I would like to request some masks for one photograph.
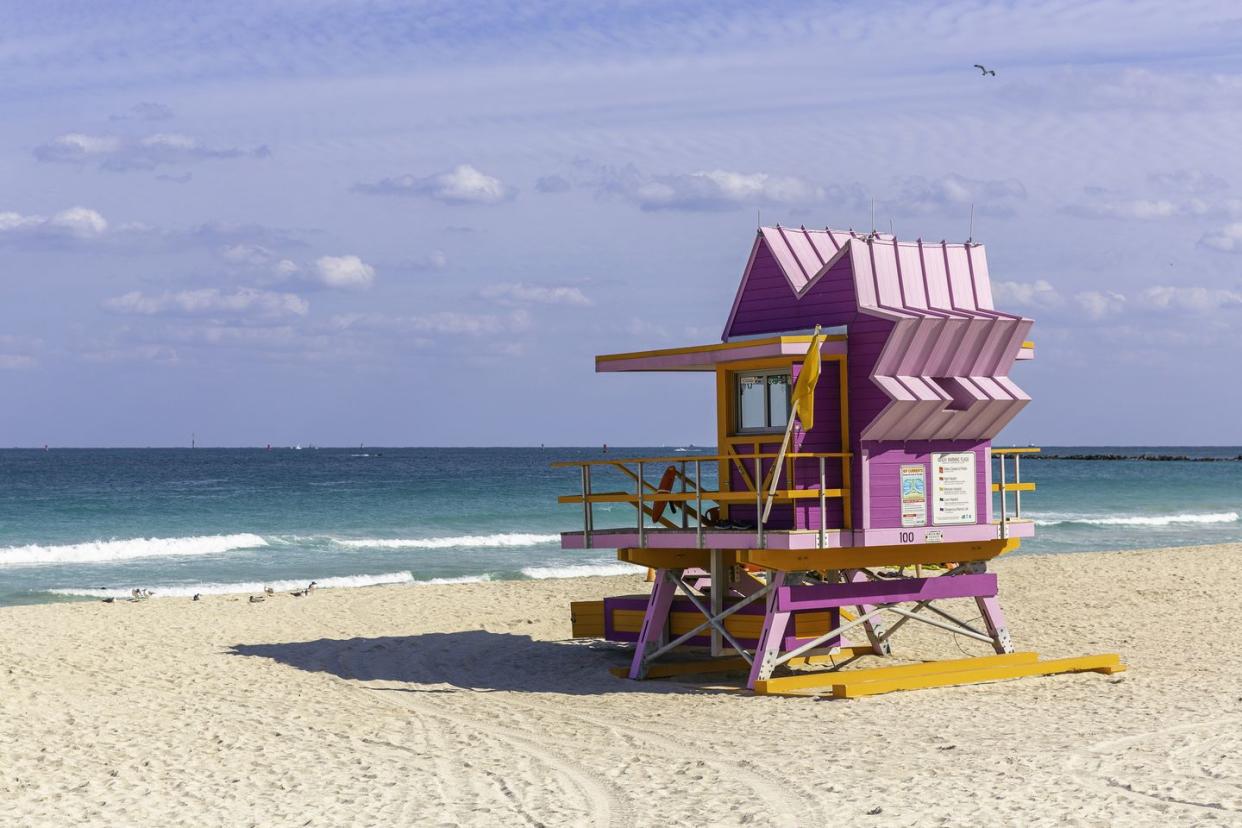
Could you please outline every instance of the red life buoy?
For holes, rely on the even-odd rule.
[[[670,493],[677,476],[677,471],[675,467],[671,465],[665,469],[658,486],[659,493]],[[662,517],[666,506],[670,508],[675,513],[677,509],[677,504],[666,501],[657,501],[653,503],[652,512],[653,519],[658,522]]]

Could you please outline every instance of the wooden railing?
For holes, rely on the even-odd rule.
[[[776,461],[778,453],[739,454],[729,449],[727,454],[689,458],[676,456],[553,462],[553,468],[580,468],[580,494],[558,497],[558,503],[582,504],[584,545],[589,547],[594,529],[594,504],[628,503],[637,509],[638,547],[645,546],[648,519],[662,528],[689,530],[693,518],[697,546],[702,547],[704,529],[721,528],[708,517],[704,504],[713,504],[716,509],[733,504],[753,504],[756,509],[755,531],[757,548],[764,548],[765,521],[763,517],[767,503],[782,504],[814,499],[819,501],[821,547],[827,530],[827,499],[842,499],[845,528],[849,528],[850,492],[849,453],[820,453],[788,452],[779,466],[774,461],[764,473],[764,460]],[[734,462],[742,469],[743,489],[723,488],[708,491],[701,486],[704,463],[715,464],[728,475]],[[634,491],[598,492],[592,487],[592,468],[610,467],[619,471],[633,483]],[[816,462],[819,485],[807,488],[794,488],[798,460]],[[828,460],[842,460],[843,474],[841,487],[828,488],[826,482],[826,464]],[[645,478],[648,468],[667,464],[662,475],[666,487],[654,485]],[[669,505],[680,512],[680,525],[664,515]]]
[[[1036,490],[1035,482],[1021,482],[1020,461],[1022,455],[1041,452],[1041,448],[1031,447],[1015,447],[1011,448],[991,448],[992,459],[999,462],[999,482],[992,483],[991,492],[1000,494],[1000,538],[1008,538],[1008,524],[1011,518],[1008,513],[1008,493],[1014,493],[1014,513],[1011,519],[1021,519],[1021,492],[1032,492]],[[1007,482],[1007,458],[1012,458],[1013,470],[1013,482]]]

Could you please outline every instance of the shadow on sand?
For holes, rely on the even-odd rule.
[[[537,640],[525,635],[472,630],[458,632],[372,638],[328,639],[300,642],[233,645],[230,655],[265,658],[302,670],[328,673],[347,680],[397,682],[409,686],[387,688],[412,692],[446,692],[444,685],[464,689],[573,694],[686,692],[695,688],[683,682],[655,681],[632,681],[610,675],[609,667],[628,666],[631,653],[615,645],[578,641],[556,642]]]

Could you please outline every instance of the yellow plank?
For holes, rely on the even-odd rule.
[[[1031,492],[1036,491],[1036,484],[1032,482],[1025,482],[1021,483],[1005,483],[1005,492]],[[993,483],[991,490],[995,494],[1000,491],[1000,483]]]
[[[714,352],[768,345],[803,344],[809,345],[813,337],[809,335],[796,335],[792,336],[778,336],[762,339],[745,340],[732,342],[634,352],[599,355],[595,357],[596,363],[639,358]],[[847,341],[844,334],[825,335],[825,341]],[[832,355],[824,354],[822,358],[829,359]]]
[[[888,565],[898,566],[905,565],[987,560],[1019,547],[1020,539],[1012,538],[1007,540],[880,546],[803,550],[742,550],[739,557],[740,562],[783,571],[816,571],[832,569],[849,569]]]
[[[904,690],[963,685],[1015,678],[1087,671],[1111,674],[1125,670],[1117,654],[1102,655],[1060,659],[1023,664],[1007,665],[879,681],[839,684],[832,684],[833,698],[853,698]]]
[[[726,672],[746,672],[751,668],[742,657],[725,657],[711,660],[701,660],[678,662],[660,662],[649,666],[646,674],[648,678],[654,678],[701,673]],[[806,666],[830,663],[834,660],[840,660],[871,653],[871,647],[843,647],[840,652],[831,655],[825,654],[799,657],[790,661],[791,666]],[[609,672],[618,677],[628,677],[629,667],[611,667]]]
[[[618,560],[656,569],[683,569],[693,567],[706,569],[710,568],[710,551],[705,549],[668,549],[622,548],[617,551]],[[726,564],[732,565],[736,560],[726,560]],[[724,557],[729,558],[730,554],[726,552]]]
[[[645,614],[645,610],[630,610],[614,609],[612,619],[614,632],[623,632],[640,633],[642,625]]]
[[[928,662],[835,672],[809,673],[775,678],[756,682],[755,693],[761,695],[779,694],[790,691],[905,679],[923,676],[952,673],[1006,665],[1030,664],[1036,662],[1039,654],[1032,652],[1021,652],[1007,654]]]

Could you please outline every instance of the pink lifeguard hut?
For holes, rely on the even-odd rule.
[[[1043,661],[1034,652],[1015,652],[998,599],[998,580],[986,565],[1034,534],[1034,523],[1022,517],[1021,496],[1035,485],[1021,480],[1020,457],[1034,448],[992,448],[992,440],[1030,401],[1009,375],[1016,362],[1033,359],[1032,320],[995,309],[983,245],[898,240],[889,234],[779,227],[759,228],[719,344],[596,356],[596,372],[714,372],[718,454],[574,461],[556,465],[579,468],[580,493],[559,499],[582,507],[582,529],[561,535],[564,549],[617,549],[617,558],[655,570],[652,593],[573,605],[574,635],[635,642],[628,678],[736,670],[748,673],[746,686],[758,693],[828,692],[839,697],[1070,671],[1115,672],[1124,668],[1115,654]],[[911,621],[989,643],[996,655],[859,669],[853,662],[868,655],[891,657],[893,635]],[[596,525],[597,506],[629,503],[635,516],[624,525]],[[938,602],[974,598],[983,624],[963,621]],[[676,653],[694,651],[697,660],[669,660]]]

